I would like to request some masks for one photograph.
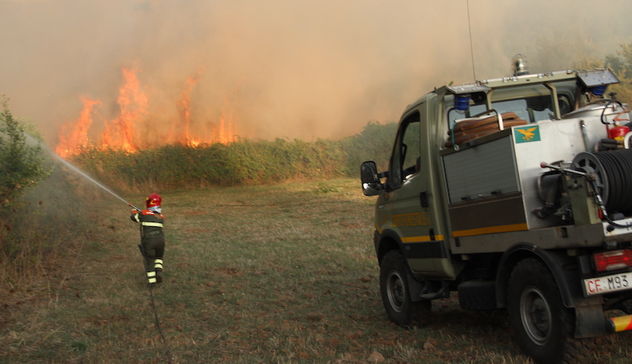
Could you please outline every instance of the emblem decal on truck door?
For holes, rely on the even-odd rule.
[[[518,127],[514,128],[514,137],[516,143],[520,143],[540,141],[540,137],[539,126],[532,126]]]

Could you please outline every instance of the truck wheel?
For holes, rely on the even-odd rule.
[[[574,326],[574,313],[563,306],[558,288],[552,275],[546,267],[536,259],[525,259],[517,264],[511,274],[509,281],[507,302],[510,322],[515,332],[518,343],[522,349],[538,363],[557,363],[574,362],[581,357],[582,347],[586,340],[577,339],[573,338]]]
[[[408,281],[408,268],[404,257],[398,250],[392,250],[385,255],[380,266],[380,288],[382,300],[388,316],[390,320],[399,325],[405,327],[409,327],[421,322],[421,319],[429,313],[431,306],[431,301],[427,300],[413,302],[410,297],[410,293]]]

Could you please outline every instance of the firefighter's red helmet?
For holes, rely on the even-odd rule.
[[[155,206],[161,206],[162,199],[161,196],[155,193],[151,193],[146,199],[146,206],[147,208]]]

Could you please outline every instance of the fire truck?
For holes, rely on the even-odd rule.
[[[400,326],[409,326],[431,313],[431,301],[448,298],[455,291],[462,309],[481,310],[505,309],[519,346],[537,362],[574,362],[582,359],[596,336],[632,329],[632,157],[629,110],[607,87],[620,81],[609,69],[584,71],[568,70],[534,74],[528,72],[521,60],[516,60],[514,75],[467,84],[438,87],[407,107],[401,118],[387,171],[378,171],[376,162],[368,161],[361,164],[361,184],[365,196],[376,196],[374,243],[380,271],[380,292],[387,316]]]

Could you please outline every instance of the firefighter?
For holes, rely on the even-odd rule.
[[[153,193],[146,198],[146,209],[142,210],[132,210],[131,220],[140,224],[141,243],[139,247],[144,257],[146,274],[149,286],[153,286],[162,282],[161,272],[163,271],[163,260],[165,241],[163,231],[163,216],[161,213],[161,204],[162,200],[160,195]]]

